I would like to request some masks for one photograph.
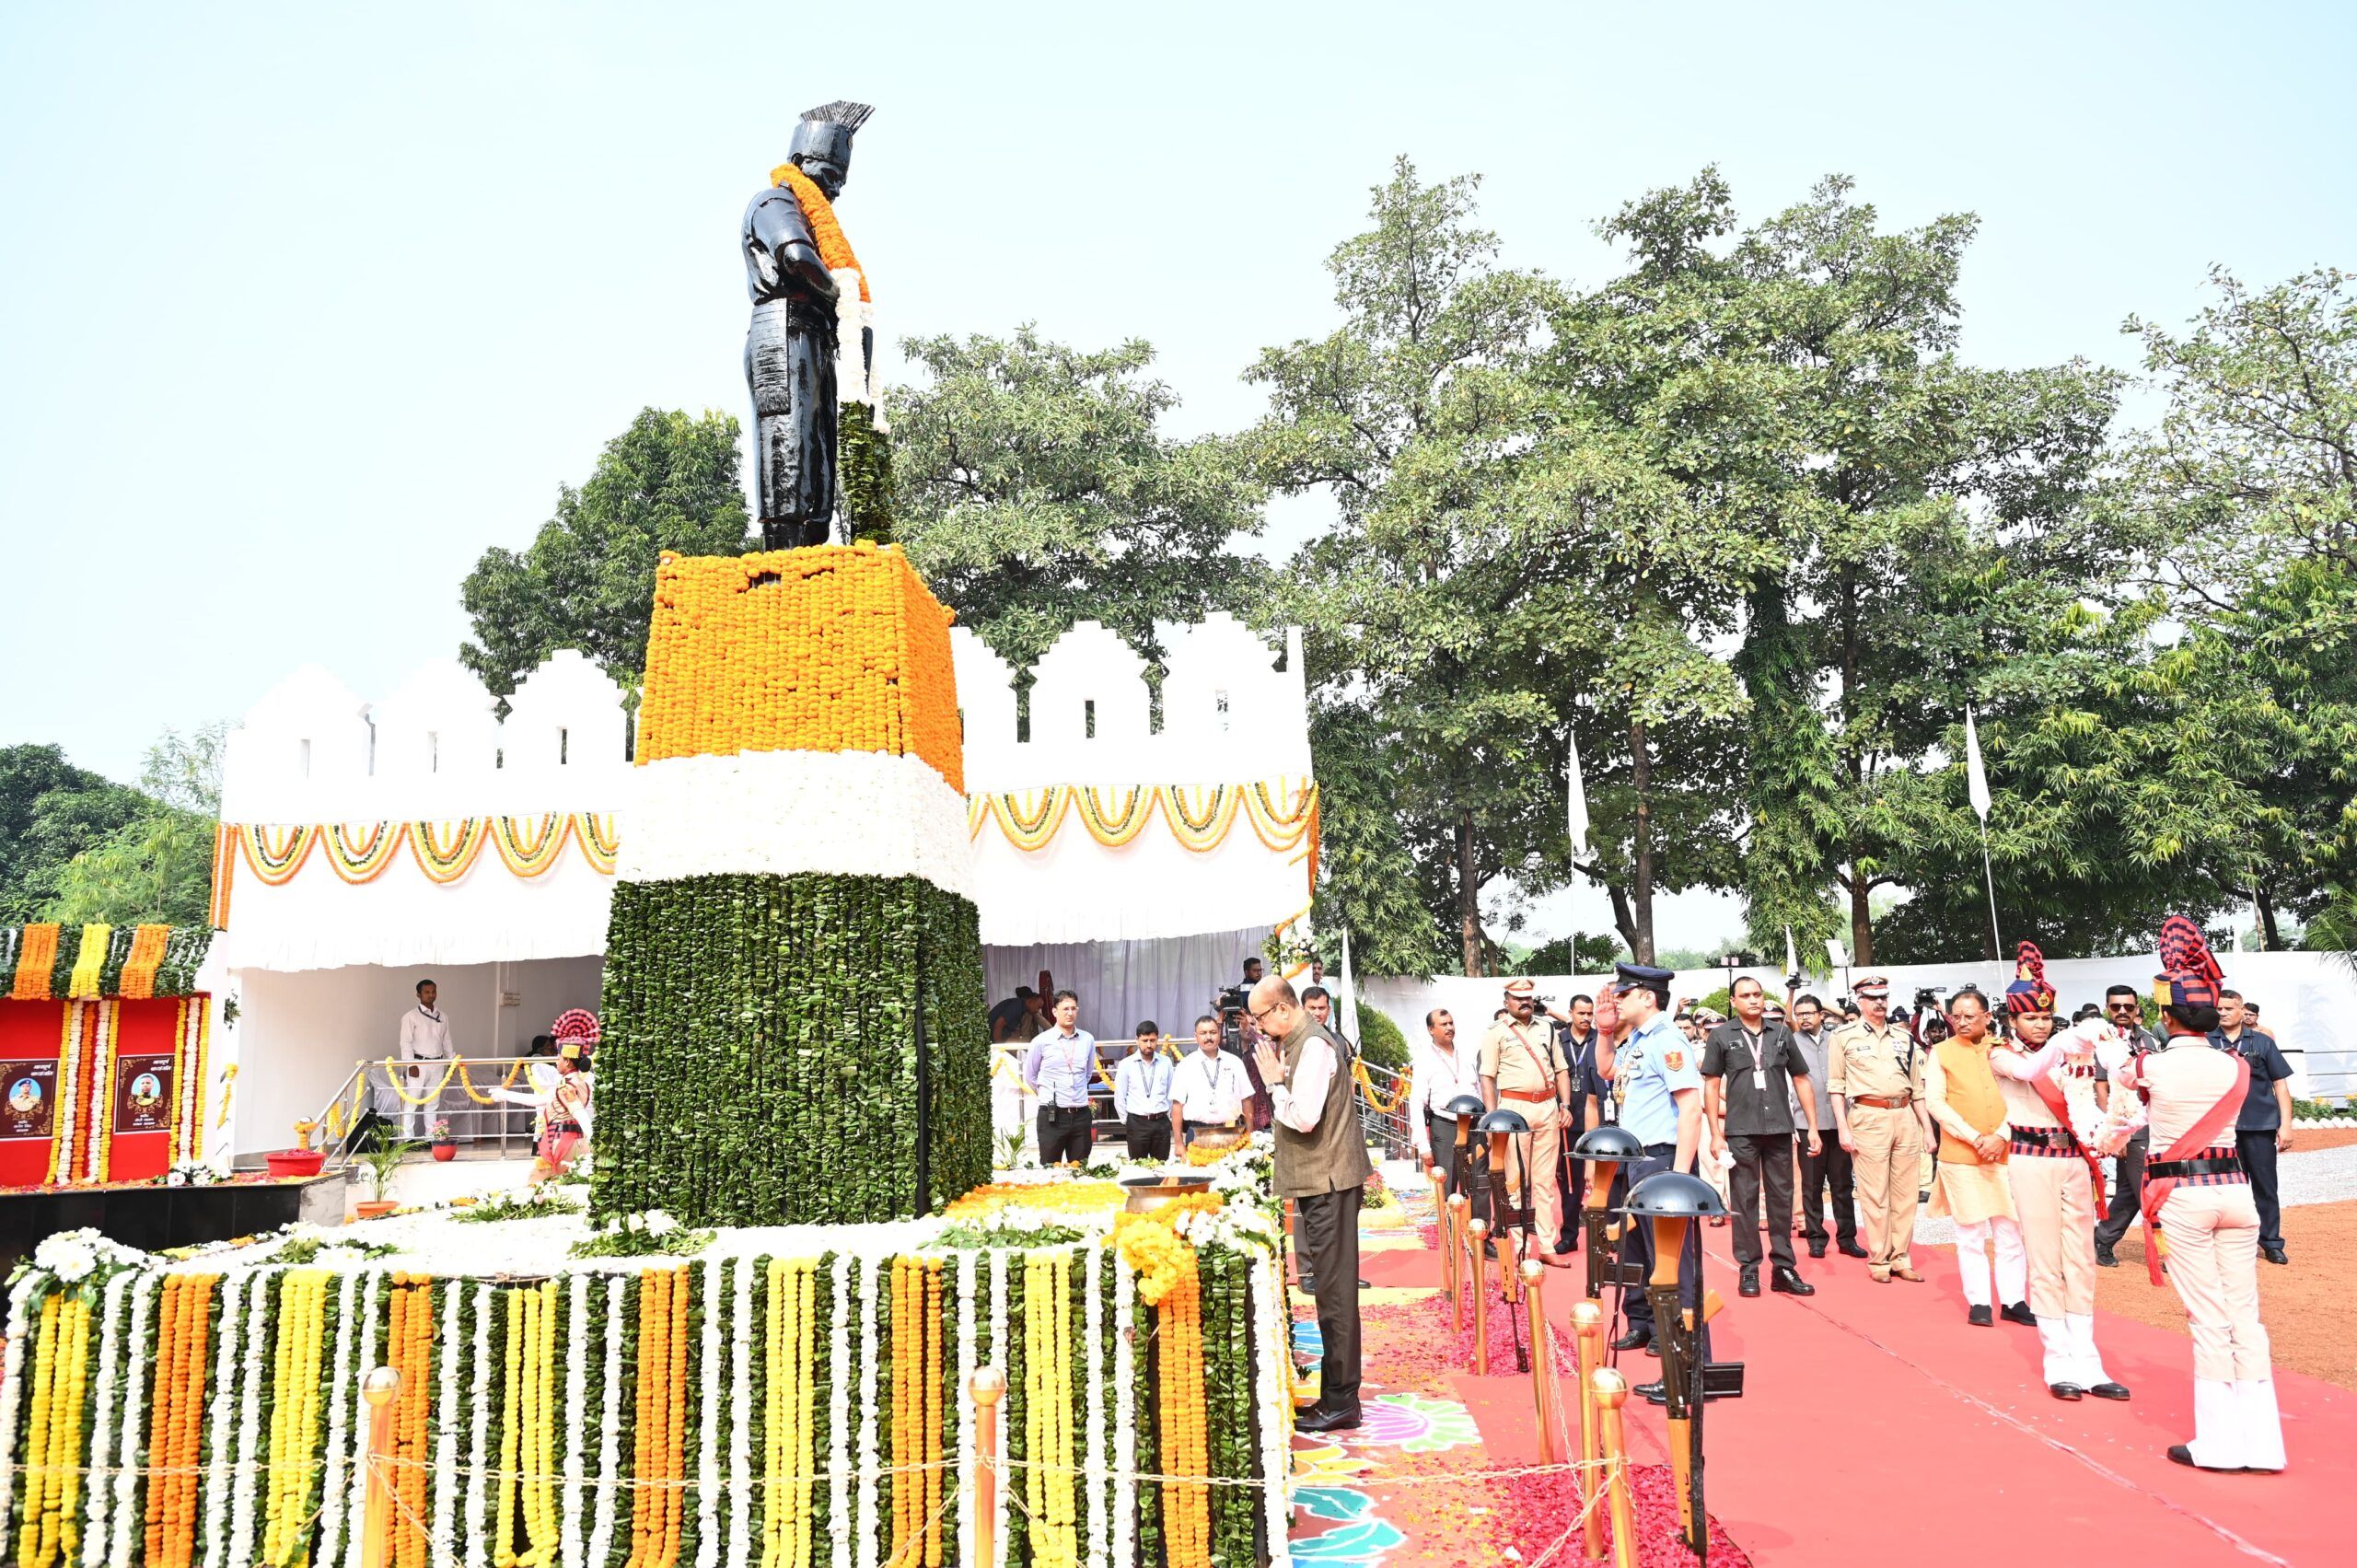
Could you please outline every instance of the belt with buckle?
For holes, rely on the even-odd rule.
[[[2058,1127],[2026,1127],[2016,1125],[2011,1129],[2012,1152],[2049,1156],[2073,1156],[2081,1152],[2076,1139],[2068,1130]]]
[[[1897,1096],[1855,1095],[1852,1097],[1853,1103],[1878,1109],[1905,1109],[1913,1102],[1911,1094]]]
[[[2147,1161],[2144,1169],[2145,1179],[2184,1179],[2206,1176],[2228,1176],[2247,1179],[2247,1174],[2239,1155],[2215,1155],[2193,1159],[2170,1161],[2165,1160]]]

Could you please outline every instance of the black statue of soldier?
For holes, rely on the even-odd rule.
[[[757,502],[764,549],[777,550],[828,543],[838,493],[837,285],[823,260],[795,192],[776,184],[754,196],[743,218],[742,241],[753,308],[745,351],[746,372],[752,396]],[[833,203],[845,181],[853,134],[873,111],[869,106],[839,100],[805,112],[793,136],[788,158]]]

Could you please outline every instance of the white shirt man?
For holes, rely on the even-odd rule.
[[[438,989],[434,981],[424,980],[416,984],[417,1005],[402,1015],[399,1029],[398,1058],[403,1064],[401,1087],[411,1099],[425,1097],[436,1087],[454,1051],[449,1025],[437,1009]],[[413,1140],[424,1138],[431,1132],[430,1122],[440,1114],[439,1096],[421,1105],[401,1101],[404,1137]]]
[[[1135,1051],[1124,1059],[1117,1069],[1114,1098],[1115,1115],[1122,1125],[1127,1153],[1132,1159],[1167,1160],[1172,1147],[1171,1089],[1177,1063],[1162,1051],[1158,1028],[1150,1020],[1138,1025]]]
[[[1056,1027],[1036,1037],[1026,1058],[1024,1079],[1040,1099],[1037,1118],[1039,1162],[1044,1166],[1061,1163],[1086,1165],[1093,1147],[1094,1132],[1089,1087],[1097,1068],[1096,1037],[1077,1026],[1078,1001],[1069,989],[1056,992],[1051,1013]]]
[[[1457,1165],[1457,1116],[1445,1108],[1462,1096],[1481,1098],[1479,1053],[1457,1045],[1454,1016],[1444,1008],[1427,1013],[1428,1040],[1416,1047],[1407,1116],[1417,1157],[1436,1163],[1446,1177],[1446,1195],[1467,1191],[1474,1216],[1487,1218],[1487,1191],[1467,1183]]]
[[[1174,1074],[1169,1092],[1174,1124],[1190,1142],[1195,1131],[1237,1126],[1242,1119],[1252,1090],[1240,1058],[1220,1051],[1220,1028],[1217,1019],[1206,1015],[1195,1022],[1195,1050],[1188,1053]]]

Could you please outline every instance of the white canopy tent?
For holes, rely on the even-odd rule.
[[[577,653],[564,651],[525,679],[503,723],[488,691],[456,661],[435,661],[375,705],[316,666],[302,667],[256,704],[228,740],[214,917],[243,1022],[233,1146],[246,1152],[284,1145],[293,1119],[318,1110],[360,1059],[387,1055],[416,979],[436,979],[459,1052],[478,1058],[518,1051],[563,1007],[596,1007],[615,854],[629,834],[634,793],[624,693]],[[1302,917],[1309,902],[1317,826],[1298,633],[1277,652],[1229,616],[1157,629],[1169,654],[1157,728],[1141,659],[1095,621],[1074,626],[1036,667],[1023,736],[1012,672],[969,632],[953,630],[981,926],[993,1002],[1047,969],[1080,993],[1094,1032],[1115,1039],[1147,1016],[1182,1028],[1272,929]]]

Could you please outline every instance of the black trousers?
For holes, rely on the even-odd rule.
[[[1823,1214],[1829,1193],[1834,1215],[1835,1233],[1840,1244],[1856,1245],[1857,1225],[1853,1181],[1853,1157],[1840,1146],[1839,1140],[1829,1127],[1821,1138],[1823,1153],[1814,1156],[1801,1154],[1801,1189],[1797,1196],[1807,1240],[1820,1244],[1829,1240]]]
[[[1769,1250],[1777,1267],[1794,1267],[1792,1230],[1794,1134],[1728,1134],[1726,1142],[1734,1162],[1728,1176],[1734,1211],[1732,1242],[1738,1264],[1755,1270],[1762,1258],[1759,1227],[1763,1191]]]
[[[1323,1348],[1319,1407],[1326,1410],[1357,1409],[1361,1376],[1361,1328],[1357,1285],[1359,1274],[1359,1219],[1364,1189],[1355,1186],[1332,1192],[1295,1197],[1295,1249],[1301,1262],[1315,1276],[1315,1299]]]
[[[2282,1231],[2279,1176],[2277,1166],[2277,1131],[2267,1130],[2237,1132],[2237,1147],[2251,1185],[2259,1220],[2258,1244],[2262,1249],[2282,1249],[2285,1246]]]
[[[1039,1161],[1044,1166],[1068,1161],[1086,1164],[1093,1146],[1093,1112],[1088,1107],[1066,1108],[1042,1106],[1036,1114]]]
[[[1171,1123],[1167,1113],[1159,1115],[1131,1113],[1126,1117],[1124,1132],[1127,1155],[1133,1159],[1152,1158],[1158,1160],[1168,1160],[1171,1151]]]
[[[1700,1316],[1701,1279],[1701,1223],[1689,1223],[1677,1273],[1681,1307]],[[1622,1259],[1639,1263],[1643,1276],[1649,1281],[1654,1263],[1651,1221],[1632,1216],[1628,1221],[1631,1227],[1622,1243]],[[1674,1147],[1648,1146],[1643,1157],[1623,1167],[1631,1191],[1650,1176],[1674,1167]],[[1644,1287],[1631,1286],[1627,1294],[1626,1315],[1632,1328],[1657,1329],[1652,1304]],[[1704,1361],[1710,1359],[1710,1332],[1706,1324],[1701,1328],[1701,1353]]]
[[[2113,1162],[2115,1188],[2105,1215],[2096,1225],[2095,1235],[2097,1245],[2107,1249],[2116,1247],[2132,1225],[2138,1225],[2143,1168],[2149,1145],[2149,1128],[2137,1131]]]
[[[1469,1160],[1470,1148],[1460,1150],[1456,1142],[1457,1122],[1427,1110],[1427,1131],[1435,1163],[1445,1175],[1444,1197],[1465,1192],[1470,1201],[1467,1217],[1488,1220],[1490,1214],[1489,1183],[1476,1179],[1464,1167]]]
[[[1586,1176],[1584,1163],[1568,1156],[1583,1132],[1587,1111],[1587,1096],[1575,1092],[1564,1118],[1560,1144],[1565,1157],[1560,1157],[1558,1179],[1562,1195],[1563,1236],[1556,1245],[1559,1254],[1576,1250],[1583,1225],[1583,1206]]]

